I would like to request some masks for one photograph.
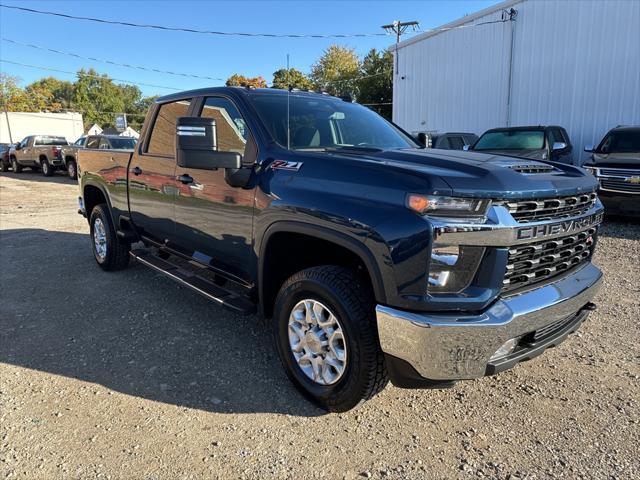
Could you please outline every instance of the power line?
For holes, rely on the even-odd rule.
[[[176,72],[157,69],[155,68],[116,62],[109,60],[83,56],[72,52],[58,50],[39,45],[24,43],[11,39],[2,37],[0,40],[13,44],[64,55],[87,60],[105,63],[111,65],[152,72],[177,76],[201,79],[218,81],[222,81],[225,79],[206,76]]]
[[[367,33],[345,34],[280,34],[237,32],[229,32],[176,27],[151,24],[141,24],[130,22],[110,20],[92,17],[77,16],[55,12],[39,10],[23,7],[0,4],[0,7],[10,9],[31,13],[54,16],[70,19],[88,21],[106,24],[125,26],[130,27],[182,32],[223,36],[265,37],[272,38],[347,38],[380,37],[387,36],[387,33]]]
[[[177,91],[184,90],[179,88],[165,86],[145,83],[105,76],[89,74],[89,73],[72,72],[53,68],[33,65],[12,61],[4,59],[0,59],[0,63],[4,63],[42,70],[79,76],[83,76],[126,83],[156,88],[159,88]]]

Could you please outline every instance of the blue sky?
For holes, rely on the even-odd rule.
[[[385,49],[396,40],[393,36],[343,39],[283,39],[228,37],[141,29],[59,18],[0,8],[0,36],[19,42],[34,44],[91,57],[173,71],[226,79],[235,72],[250,76],[261,75],[270,83],[274,71],[286,65],[286,55],[290,53],[290,65],[306,73],[325,49],[333,43],[354,48],[361,57],[371,48]],[[381,32],[380,26],[395,20],[418,20],[422,29],[432,28],[495,4],[497,0],[415,1],[250,1],[244,2],[180,1],[31,1],[0,0],[0,3],[56,12],[114,20],[213,30],[276,33],[308,33],[321,34]],[[182,89],[198,88],[223,83],[209,80],[178,77],[166,74],[136,70],[33,49],[2,41],[0,45],[0,59],[76,72],[80,67],[92,67],[115,78]],[[48,75],[63,79],[73,79],[73,75],[44,71],[0,62],[1,72],[21,77],[23,85]],[[145,95],[171,93],[169,89],[139,86]]]

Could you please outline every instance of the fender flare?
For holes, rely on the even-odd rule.
[[[113,210],[108,192],[106,188],[101,183],[89,180],[82,183],[82,196],[84,201],[86,187],[89,186],[96,188],[101,191],[106,201],[113,224],[117,230],[119,224],[114,217]],[[86,211],[87,220],[88,222],[90,218],[91,212]]]
[[[285,232],[302,234],[322,239],[336,244],[352,252],[362,261],[369,275],[373,289],[374,296],[377,302],[386,303],[386,295],[382,275],[372,252],[361,242],[341,232],[305,222],[283,220],[272,223],[265,229],[257,249],[259,253],[258,279],[260,305],[264,307],[265,293],[264,272],[265,258],[265,251],[271,236],[277,233]]]

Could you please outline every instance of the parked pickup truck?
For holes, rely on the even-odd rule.
[[[548,160],[571,164],[572,162],[571,156],[573,148],[565,129],[558,126],[523,126],[519,127],[509,127],[492,129],[484,132],[478,140],[470,147],[464,149],[488,153],[540,160]]]
[[[90,135],[86,136],[82,136],[76,140],[73,144],[63,148],[61,154],[65,167],[70,178],[77,179],[77,153],[79,149],[89,148],[92,149],[108,149],[133,150],[136,143],[136,139],[129,137],[114,135]]]
[[[65,167],[61,155],[62,147],[68,145],[67,141],[64,137],[45,135],[32,135],[26,137],[20,142],[10,149],[9,156],[13,171],[19,174],[24,166],[33,169],[40,169],[45,176],[52,176],[57,169]]]
[[[107,271],[125,268],[131,257],[224,306],[247,315],[257,310],[271,325],[277,351],[288,376],[305,395],[329,411],[344,411],[375,395],[389,380],[402,388],[449,387],[456,381],[496,374],[559,344],[586,319],[603,274],[591,262],[603,209],[596,193],[597,181],[583,169],[569,165],[461,151],[438,151],[421,148],[408,134],[364,107],[328,95],[271,89],[209,88],[160,97],[151,107],[134,153],[79,150],[79,212],[88,218],[93,252],[98,265]]]
[[[607,214],[640,217],[640,126],[618,126],[608,132],[597,147],[590,145],[585,146],[585,151],[591,153],[591,157],[583,166],[599,180],[599,193],[605,206]]]

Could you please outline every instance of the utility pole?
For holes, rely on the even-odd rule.
[[[11,129],[10,124],[9,117],[6,104],[6,95],[3,99],[4,112],[6,117],[7,126],[9,138],[9,144],[13,144]]]
[[[392,32],[396,34],[396,74],[400,73],[399,72],[399,55],[398,44],[400,43],[401,37],[406,31],[409,27],[413,27],[414,32],[419,25],[419,22],[417,21],[402,22],[396,19],[392,24],[384,25],[381,28],[385,29],[388,32]]]

